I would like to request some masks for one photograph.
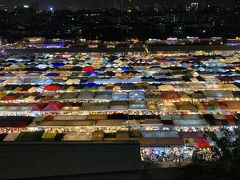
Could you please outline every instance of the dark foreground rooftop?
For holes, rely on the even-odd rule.
[[[18,178],[23,179],[31,178],[50,179],[62,178],[67,177],[67,179],[73,179],[81,177],[81,179],[95,179],[100,177],[106,179],[141,179],[140,171],[141,165],[139,147],[139,143],[135,141],[129,142],[120,141],[121,142],[58,142],[24,143],[1,143],[0,146],[0,179],[14,179]]]

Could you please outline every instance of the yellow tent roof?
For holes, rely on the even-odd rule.
[[[151,85],[147,82],[142,82],[135,84],[140,87],[144,86],[148,86]]]

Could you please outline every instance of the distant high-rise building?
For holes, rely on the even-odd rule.
[[[73,6],[69,6],[68,9],[68,10],[73,11],[77,11],[78,10],[77,7]]]
[[[234,5],[236,14],[240,14],[240,0],[235,0],[235,1]]]
[[[123,10],[123,0],[117,0],[117,9],[121,11]]]
[[[191,7],[190,6],[186,6],[185,9],[185,11],[191,11]]]
[[[6,5],[4,4],[0,4],[0,11],[8,11],[8,9]]]
[[[195,10],[194,11],[198,10],[199,6],[198,2],[192,2],[190,6],[191,10]]]

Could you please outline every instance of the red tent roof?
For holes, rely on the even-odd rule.
[[[235,120],[237,118],[233,117],[235,116],[231,114],[229,115],[225,115],[226,120]]]
[[[227,105],[221,102],[220,104],[219,102],[219,107],[222,109],[227,109]]]
[[[13,95],[7,95],[1,98],[1,100],[6,100],[7,101],[11,100],[15,100],[21,96],[20,94],[17,94]]]
[[[32,122],[30,121],[16,120],[17,121],[11,120],[12,121],[7,121],[3,120],[5,121],[0,121],[0,127],[26,127]]]
[[[204,110],[209,110],[209,106],[205,104],[203,106]]]
[[[40,103],[34,103],[31,109],[31,111],[41,111],[45,106],[46,108],[46,104],[44,103],[38,102]]]
[[[61,87],[57,85],[49,85],[45,86],[44,90],[51,91],[55,91],[60,89]]]
[[[47,107],[46,107],[41,111],[58,111],[62,108],[63,104],[64,103],[58,102],[52,102],[48,103]]]
[[[161,60],[160,63],[164,64],[168,64],[169,61],[167,60]]]
[[[196,144],[198,148],[209,147],[210,147],[210,145],[208,141],[209,140],[203,139],[195,139]]]
[[[44,121],[53,121],[54,119],[54,117],[52,116],[46,116],[44,119]]]
[[[82,71],[90,72],[94,71],[94,68],[91,66],[86,66],[82,68]]]

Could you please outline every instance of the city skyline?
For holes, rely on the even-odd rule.
[[[6,6],[10,9],[17,5],[21,5],[25,4],[29,5],[34,4],[38,6],[40,10],[45,10],[51,8],[51,7],[55,9],[69,9],[69,7],[73,7],[76,9],[82,9],[87,8],[91,9],[98,8],[117,8],[117,0],[111,0],[111,2],[108,0],[67,0],[69,1],[63,0],[41,0],[43,1],[37,0],[20,0],[22,1],[16,0],[0,0],[0,4],[2,4]],[[191,3],[192,2],[197,2],[201,5],[212,4],[216,3],[219,4],[223,4],[224,6],[231,7],[233,6],[233,0],[228,1],[218,0],[185,0],[183,4],[182,1],[170,0],[169,1],[163,0],[147,0],[143,1],[135,0],[123,0],[125,5],[128,3],[133,6],[137,5],[144,6],[161,5],[163,4],[168,7],[173,7],[186,5]]]
[[[240,172],[238,168],[240,160],[240,8],[240,0],[64,0],[0,0],[0,147],[0,179],[89,179],[121,180],[126,179],[136,180],[149,179],[182,179],[187,180],[210,179],[240,179]]]

